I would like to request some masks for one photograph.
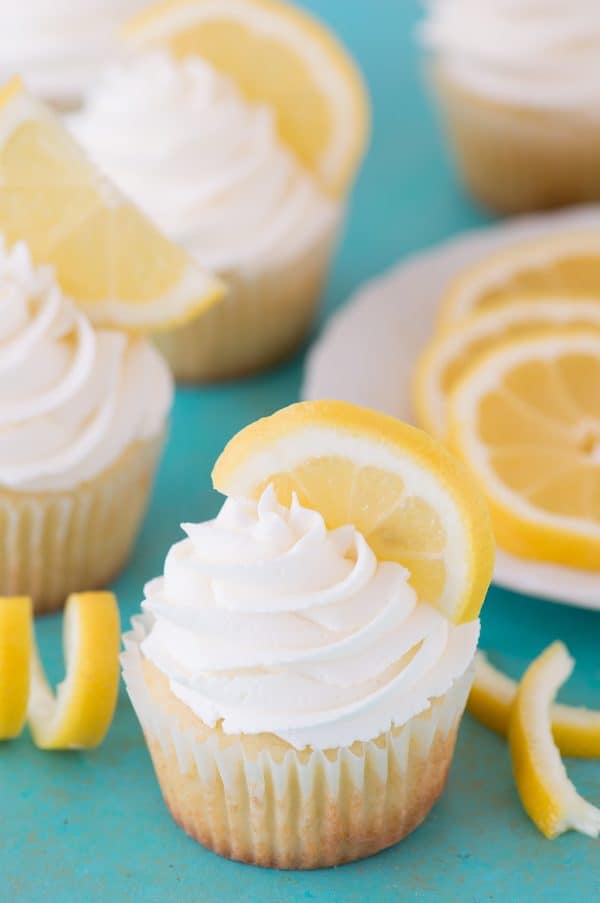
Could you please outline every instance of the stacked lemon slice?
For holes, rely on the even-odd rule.
[[[561,236],[522,245],[489,259],[458,278],[443,301],[439,329],[420,360],[414,386],[415,409],[423,427],[443,438],[467,461],[487,493],[499,546],[518,557],[600,571],[600,233]]]
[[[520,245],[488,258],[456,279],[442,301],[438,329],[420,358],[414,381],[414,408],[422,426],[448,443],[468,464],[487,494],[498,545],[518,557],[600,572],[600,232],[556,236]],[[559,754],[600,758],[600,712],[551,703],[561,683],[569,676],[573,663],[563,645],[555,642],[527,670],[519,685],[499,671],[480,654],[468,709],[489,728],[509,737],[515,780],[525,808],[545,836],[554,837],[570,828],[596,837],[600,832],[600,812],[579,796],[567,776]]]

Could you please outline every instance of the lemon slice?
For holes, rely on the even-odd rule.
[[[513,769],[518,790],[527,813],[546,837],[553,838],[568,830],[575,830],[593,837],[600,835],[600,811],[580,796],[569,779],[552,736],[550,706],[559,688],[571,674],[574,663],[563,643],[554,642],[528,668],[519,686],[511,717],[509,736]]]
[[[491,509],[496,536],[499,546],[521,557],[598,571],[600,567],[600,335],[597,331],[556,330],[551,333],[506,341],[475,362],[450,395],[448,404],[450,441],[470,466],[485,489]]]
[[[569,297],[573,299],[600,296],[600,231],[554,235],[521,243],[488,257],[459,275],[450,286],[441,304],[439,320],[444,325],[473,313],[501,306],[517,297],[533,302],[551,295]]]
[[[574,299],[600,297],[600,230],[586,232],[551,235],[518,244],[490,256],[459,275],[449,287],[440,307],[440,324],[445,325],[476,312],[500,307],[516,298],[536,303],[552,294]]]
[[[474,314],[450,326],[432,339],[419,359],[413,383],[413,404],[420,425],[434,435],[444,438],[447,432],[446,401],[448,394],[474,362],[503,341],[514,337],[531,335],[558,326],[594,328],[600,329],[600,299],[574,301],[570,299],[548,298],[532,305],[519,298],[501,307]]]
[[[0,90],[0,228],[9,246],[20,239],[26,242],[36,263],[53,264],[61,289],[78,303],[96,324],[134,330],[162,330],[187,321],[210,307],[223,294],[220,282],[200,269],[186,251],[170,242],[101,175],[47,107],[28,95],[19,79],[14,79]]]
[[[502,735],[508,735],[511,713],[519,684],[491,664],[483,652],[477,652],[476,658],[475,676],[468,703],[468,709],[473,716],[484,725]],[[600,711],[554,703],[551,709],[551,723],[553,737],[562,755],[584,758],[600,758]]]
[[[477,617],[490,581],[493,563],[493,541],[485,503],[467,472],[444,448],[422,432],[391,417],[346,403],[331,401],[297,403],[247,427],[229,442],[212,471],[215,488],[229,496],[258,497],[268,484],[273,484],[281,503],[289,505],[294,492],[302,504],[320,511],[330,529],[352,523],[364,536],[379,559],[399,562],[410,571],[411,581],[420,599],[438,607],[456,623]]]
[[[34,741],[41,749],[90,749],[101,743],[112,721],[118,695],[120,630],[118,607],[114,595],[108,591],[71,594],[66,603],[63,624],[63,639],[65,654],[66,675],[55,696],[48,683],[38,654],[35,649],[32,659],[31,684],[28,719]]]
[[[0,597],[0,740],[7,740],[17,737],[21,732],[26,719],[29,694],[31,649],[32,643],[32,605],[29,597]]]
[[[336,195],[342,194],[352,180],[365,148],[369,127],[369,103],[360,73],[343,47],[330,32],[311,16],[280,0],[169,0],[151,6],[132,18],[125,29],[126,41],[135,51],[167,47],[175,56],[200,55],[218,70],[231,77],[249,101],[265,103],[275,112],[279,135],[307,168],[314,173],[325,189]]]

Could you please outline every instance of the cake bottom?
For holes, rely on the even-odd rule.
[[[116,576],[127,561],[148,501],[163,441],[162,435],[133,444],[106,470],[93,479],[73,489],[54,492],[26,492],[0,491],[0,595],[31,595],[35,614],[46,613],[60,609],[71,592],[99,589]]]
[[[471,668],[425,711],[371,741],[328,750],[310,749],[298,750],[271,734],[225,735],[219,727],[208,727],[174,696],[164,675],[141,654],[140,645],[152,620],[144,617],[134,619],[134,630],[126,635],[123,668],[127,689],[143,729],[165,802],[176,822],[199,843],[225,857],[262,866],[283,869],[310,869],[332,866],[369,856],[401,840],[423,821],[445,787],[459,725],[472,680]]]
[[[502,213],[518,213],[600,200],[600,123],[581,114],[521,108],[496,103],[471,93],[454,83],[439,66],[433,73],[433,83],[459,170],[468,189],[484,205]]]

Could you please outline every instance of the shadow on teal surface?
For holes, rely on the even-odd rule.
[[[105,745],[90,754],[43,754],[25,737],[0,749],[0,903],[139,903],[221,903],[238,900],[259,903],[402,901],[501,901],[505,903],[600,900],[600,845],[571,834],[551,843],[543,839],[523,814],[512,782],[506,744],[465,716],[447,792],[423,826],[397,847],[364,862],[316,873],[275,873],[224,861],[190,841],[172,822],[162,802],[135,717],[122,690],[115,721]],[[453,178],[419,80],[417,55],[410,41],[417,10],[416,0],[317,0],[305,4],[325,17],[341,34],[363,65],[373,95],[375,134],[367,164],[355,192],[348,229],[333,272],[324,308],[325,314],[344,301],[359,283],[412,251],[485,221],[485,216],[468,203]],[[117,584],[124,624],[139,607],[144,582],[160,572],[166,550],[179,536],[180,521],[205,519],[216,512],[220,500],[210,487],[210,468],[227,439],[243,425],[297,399],[303,363],[300,359],[251,381],[203,390],[179,390],[170,437],[151,508],[130,565]],[[482,643],[515,676],[551,639],[564,638],[577,659],[577,669],[564,698],[600,705],[600,615],[515,596],[494,588],[484,609]],[[49,617],[37,623],[43,654],[54,680],[60,678],[60,617]],[[581,791],[600,803],[600,769],[597,762],[570,762],[569,770]]]

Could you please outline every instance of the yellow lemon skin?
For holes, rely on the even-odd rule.
[[[115,595],[109,592],[73,593],[66,602],[63,624],[63,639],[66,674],[55,695],[50,688],[38,655],[34,653],[32,661],[32,681],[28,715],[29,725],[34,741],[39,748],[49,750],[94,748],[102,742],[112,722],[118,696],[119,678],[120,620]]]
[[[26,720],[30,683],[30,668],[32,648],[32,604],[30,598],[23,596],[0,597],[0,740],[14,739],[20,735]]]
[[[573,830],[596,838],[600,832],[600,810],[581,797],[568,777],[558,749],[553,741],[551,723],[551,706],[559,688],[568,678],[575,665],[563,643],[555,641],[528,668],[519,685],[510,718],[509,739],[514,778],[525,810],[541,832],[550,840],[569,830]]]
[[[489,662],[485,653],[480,651],[476,655],[475,677],[468,702],[468,709],[471,715],[483,725],[503,736],[508,735],[512,709],[517,693],[518,683],[496,668]],[[587,708],[554,703],[551,710],[552,735],[562,755],[590,759],[600,758],[600,711]]]

